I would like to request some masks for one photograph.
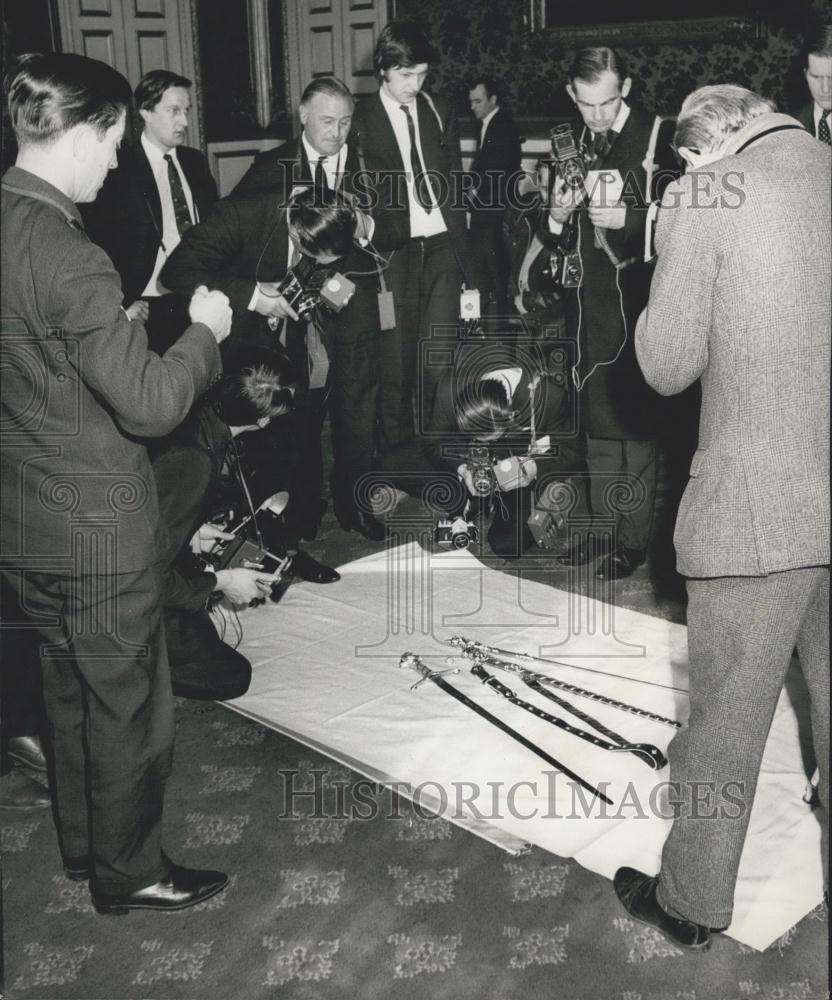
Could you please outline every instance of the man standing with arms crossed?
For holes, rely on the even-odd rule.
[[[2,337],[2,570],[40,634],[44,697],[53,753],[55,814],[66,875],[89,882],[94,906],[101,913],[122,913],[134,909],[180,909],[212,896],[227,884],[225,873],[182,868],[162,854],[161,836],[164,783],[170,771],[173,740],[173,707],[160,606],[162,589],[156,492],[146,450],[139,438],[164,434],[177,425],[220,368],[218,342],[229,334],[231,314],[225,295],[198,289],[190,303],[191,325],[163,359],[148,351],[144,328],[123,313],[121,281],[106,254],[86,237],[75,202],[93,201],[115,159],[131,94],[126,80],[108,65],[77,55],[29,55],[22,59],[8,89],[10,115],[19,146],[17,162],[2,178]]]

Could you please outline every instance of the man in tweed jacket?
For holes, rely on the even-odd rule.
[[[813,739],[819,765],[824,864],[827,856],[829,688],[829,567],[830,151],[766,101],[739,86],[704,87],[687,97],[677,123],[675,146],[694,170],[666,191],[657,231],[658,262],[647,307],[635,333],[638,360],[649,383],[663,395],[678,393],[699,378],[702,386],[700,437],[674,533],[679,571],[687,577],[691,717],[670,745],[671,782],[681,782],[681,807],[665,845],[657,879],[623,868],[616,874],[616,890],[632,916],[656,926],[678,944],[702,950],[710,944],[710,930],[730,925],[737,872],[769,728],[795,646],[811,698]],[[693,782],[715,783],[714,815],[705,820],[691,815],[689,797]],[[741,792],[742,808],[721,810],[728,783]]]

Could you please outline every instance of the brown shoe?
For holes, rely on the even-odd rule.
[[[627,911],[636,920],[655,928],[667,939],[679,947],[693,951],[705,951],[711,947],[711,933],[709,928],[688,920],[672,916],[659,903],[656,896],[657,876],[650,877],[630,867],[622,867],[616,872],[613,882],[616,893]]]

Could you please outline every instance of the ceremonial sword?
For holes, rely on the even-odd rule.
[[[514,691],[484,669],[482,659],[478,658],[471,668],[471,673],[514,705],[524,709],[537,717],[554,725],[570,734],[582,739],[604,750],[612,752],[628,752],[633,754],[654,770],[666,766],[667,760],[658,748],[650,744],[638,743],[629,743],[610,731],[605,729],[605,735],[614,739],[614,742],[609,742],[574,726],[565,720],[553,715],[518,697]],[[576,713],[600,732],[603,727],[590,717],[580,713]],[[572,711],[571,705],[561,699],[555,698],[558,703]],[[548,692],[540,690],[544,695]]]
[[[475,653],[484,656],[483,662],[496,666],[507,671],[530,676],[540,683],[552,687],[592,700],[634,715],[677,728],[681,728],[683,724],[675,720],[636,706],[609,697],[528,669],[524,666],[495,658],[488,654],[500,653],[506,655],[569,668],[569,664],[548,660],[523,653],[517,653],[488,646],[480,642],[468,640],[461,636],[455,636],[446,641],[449,645],[459,648],[464,654]],[[600,671],[589,671],[618,679],[623,679]],[[589,670],[584,667],[578,667],[574,669]],[[682,691],[676,687],[668,689]]]
[[[521,745],[538,756],[551,766],[571,779],[585,789],[597,796],[608,805],[614,804],[606,795],[559,762],[511,727],[460,691],[443,678],[441,671],[434,671],[416,654],[405,652],[400,659],[400,667],[413,669],[422,676],[423,680],[430,680],[461,703],[511,737]]]

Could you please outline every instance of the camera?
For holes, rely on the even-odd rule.
[[[283,297],[301,318],[322,304],[334,312],[340,312],[353,296],[355,289],[355,284],[328,265],[322,265],[313,258],[303,255],[299,262],[289,269],[277,287],[276,294]]]
[[[587,177],[587,165],[582,150],[576,142],[570,124],[562,124],[557,126],[550,131],[550,138],[552,150],[552,156],[543,161],[549,165],[553,181],[555,175],[560,176],[570,188],[576,189],[582,187]]]
[[[494,468],[489,449],[482,447],[470,447],[466,457],[466,463],[470,471],[475,492],[480,496],[488,496],[492,493],[495,482]]]
[[[478,541],[478,532],[475,524],[461,517],[440,519],[435,528],[435,543],[450,548],[465,549],[472,543]]]
[[[271,525],[270,518],[279,523],[279,518],[268,509],[257,511],[257,522],[248,514],[233,527],[229,526],[226,530],[236,536],[232,539],[225,542],[219,550],[209,553],[206,558],[213,568],[219,570],[225,569],[261,567],[265,573],[278,575],[271,588],[273,599],[279,599],[276,590],[282,586],[281,576],[291,567],[291,556],[277,556],[264,546],[263,534]]]

